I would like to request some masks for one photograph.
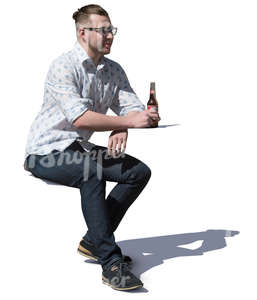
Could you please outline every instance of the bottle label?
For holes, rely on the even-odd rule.
[[[147,109],[149,110],[152,109],[156,111],[157,113],[158,111],[158,106],[154,105],[147,105]]]

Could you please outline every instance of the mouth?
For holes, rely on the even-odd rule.
[[[110,50],[112,43],[107,41],[107,42],[104,43],[104,47],[109,50]]]

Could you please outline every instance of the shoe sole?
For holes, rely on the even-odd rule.
[[[95,261],[98,261],[98,258],[94,256],[91,255],[89,251],[88,252],[84,252],[88,250],[84,249],[86,250],[83,250],[79,248],[77,250],[79,254],[86,257],[91,259]],[[81,247],[80,245],[79,247]]]
[[[120,290],[118,291],[125,290],[131,290],[143,287],[143,285],[139,285],[131,287],[125,288],[119,288],[110,284],[107,279],[108,278],[105,278],[102,274],[102,282],[107,285],[116,290]]]
[[[77,252],[81,255],[86,257],[95,261],[98,261],[99,259],[98,257],[92,256],[91,252],[84,248],[80,245],[79,244],[79,249],[78,247]],[[130,267],[131,268],[133,263],[132,261],[127,263],[128,267]]]

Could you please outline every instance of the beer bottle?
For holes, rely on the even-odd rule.
[[[150,85],[150,97],[148,102],[147,103],[147,109],[154,109],[157,113],[158,111],[158,103],[156,99],[156,93],[155,86],[155,82],[151,82]],[[156,120],[154,120],[154,124],[150,127],[158,127],[158,119]]]

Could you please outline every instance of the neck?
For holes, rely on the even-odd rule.
[[[94,53],[88,46],[88,45],[84,43],[79,40],[78,41],[82,47],[87,53],[88,55],[92,60],[96,68],[100,60],[103,55],[98,53]]]

